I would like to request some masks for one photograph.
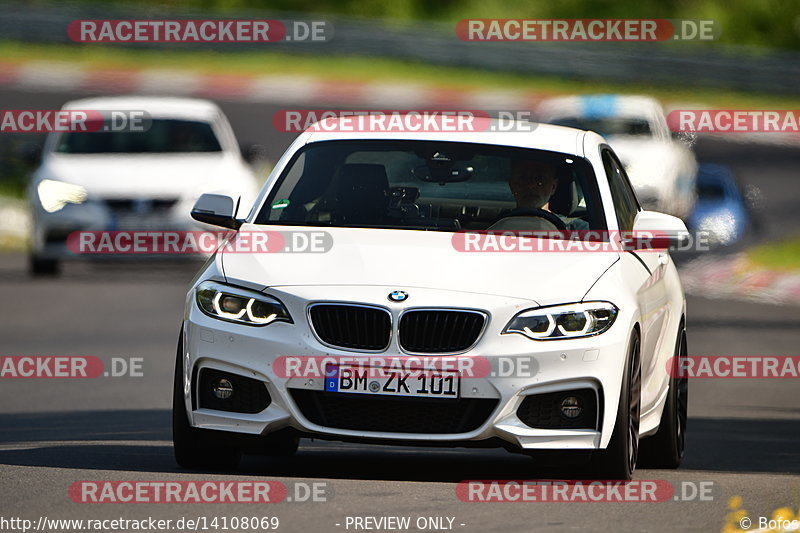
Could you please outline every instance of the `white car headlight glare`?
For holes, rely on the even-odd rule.
[[[41,204],[44,210],[50,213],[56,212],[62,209],[67,203],[80,204],[86,201],[87,197],[87,191],[83,186],[50,179],[42,179],[37,186],[37,193]]]
[[[516,315],[503,330],[503,334],[516,333],[535,340],[550,340],[583,337],[595,335],[602,333],[611,327],[617,315],[618,308],[609,302],[585,302],[532,309],[524,311]]]
[[[215,282],[208,281],[200,284],[195,291],[198,307],[207,315],[224,320],[242,324],[257,326],[263,326],[277,321],[292,322],[290,315],[283,304],[276,299],[258,292]]]

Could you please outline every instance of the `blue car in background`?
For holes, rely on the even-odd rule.
[[[732,245],[741,239],[750,221],[748,204],[737,183],[731,171],[727,166],[716,164],[700,164],[698,169],[697,184],[698,197],[693,211],[690,216],[687,224],[690,230],[708,232],[708,240],[711,245]]]

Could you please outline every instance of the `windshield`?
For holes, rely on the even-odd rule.
[[[147,131],[113,131],[71,132],[62,134],[55,149],[56,153],[87,154],[114,153],[176,153],[199,152],[220,152],[222,149],[210,123],[206,122],[170,119],[153,119]]]
[[[724,186],[720,183],[714,182],[709,182],[705,183],[698,183],[697,188],[697,193],[700,198],[706,200],[719,200],[725,198],[726,195]]]
[[[605,137],[626,135],[627,136],[652,136],[652,132],[648,120],[630,117],[607,117],[599,118],[577,117],[561,117],[550,121],[552,124],[596,132]]]
[[[578,229],[606,229],[593,172],[589,163],[575,156],[536,150],[454,142],[365,140],[361,141],[328,141],[309,144],[298,153],[282,172],[255,221],[260,224],[396,228],[447,231],[499,229]]]

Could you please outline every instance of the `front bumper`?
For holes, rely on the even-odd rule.
[[[66,204],[62,209],[51,213],[44,210],[35,198],[31,203],[31,211],[33,215],[31,242],[33,252],[41,258],[65,260],[92,257],[110,257],[110,255],[80,254],[71,250],[67,244],[67,239],[73,232],[124,231],[185,231],[196,230],[200,228],[188,215],[191,207],[186,200],[176,201],[171,207],[163,209],[153,208],[138,213],[130,209],[120,210],[113,209],[103,199],[91,199],[81,204]],[[124,255],[115,254],[116,259]]]
[[[264,435],[289,427],[305,434],[344,440],[372,440],[388,443],[421,442],[478,444],[482,442],[499,441],[520,449],[597,449],[606,447],[613,429],[631,327],[631,319],[622,309],[614,325],[602,335],[578,339],[550,341],[534,341],[520,335],[501,335],[500,331],[517,312],[536,304],[526,300],[420,288],[413,289],[413,302],[393,303],[385,299],[394,287],[304,287],[271,287],[266,292],[284,302],[295,323],[276,322],[265,327],[254,327],[226,322],[207,316],[196,307],[192,290],[188,296],[183,340],[184,398],[190,422],[198,428],[255,435]],[[488,314],[487,326],[477,344],[461,356],[485,357],[493,371],[460,379],[459,399],[465,404],[492,405],[466,430],[453,429],[453,424],[441,432],[428,428],[424,433],[386,430],[386,423],[377,431],[367,427],[352,429],[323,424],[309,409],[308,396],[324,402],[326,395],[323,380],[318,377],[286,377],[275,363],[281,356],[348,357],[356,354],[324,345],[315,337],[307,319],[307,305],[320,302],[358,302],[387,308],[395,319],[407,307],[443,307],[481,309]],[[596,423],[591,427],[576,429],[532,427],[518,417],[519,405],[529,396],[579,389],[596,393]],[[266,409],[256,413],[238,413],[200,407],[197,400],[197,375],[204,369],[212,369],[257,380],[268,390],[271,401]],[[401,350],[394,335],[388,350],[371,356],[385,359],[410,357]],[[410,408],[399,415],[425,417],[426,413]],[[431,404],[428,421],[436,424],[437,405]],[[395,410],[386,413],[398,416]]]

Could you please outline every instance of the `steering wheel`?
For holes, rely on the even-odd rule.
[[[557,229],[563,231],[567,229],[565,222],[555,214],[547,210],[534,208],[517,208],[493,221],[492,225],[495,224],[501,220],[509,217],[520,216],[530,216],[542,218],[553,224]]]

